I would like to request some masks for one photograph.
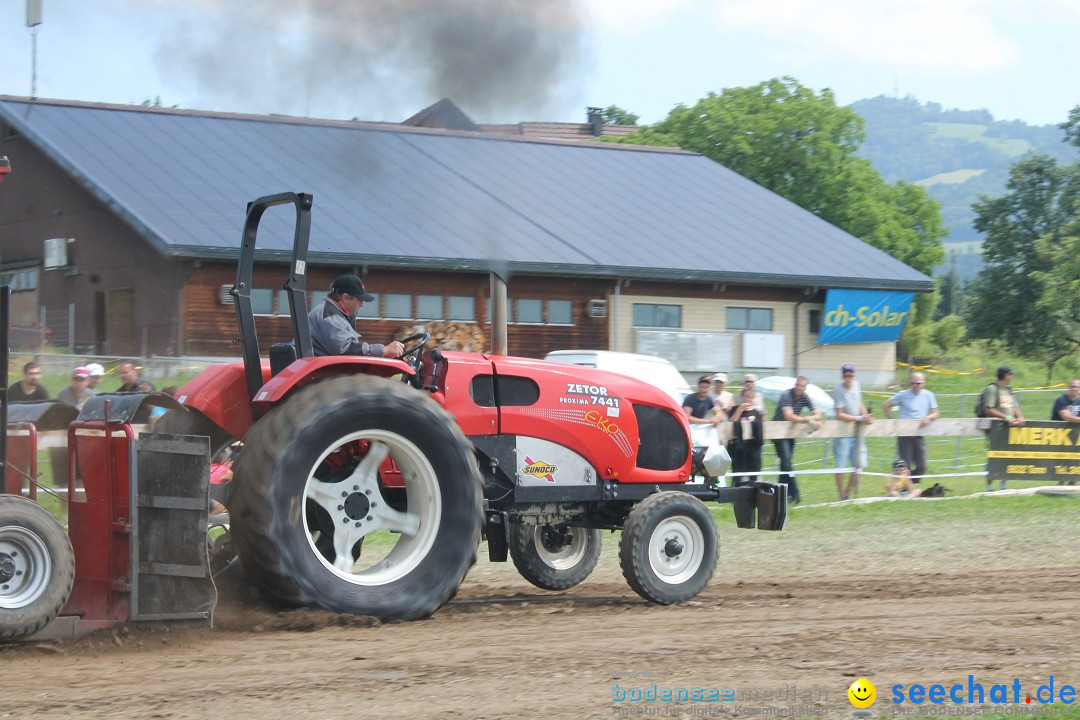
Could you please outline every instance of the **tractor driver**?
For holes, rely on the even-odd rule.
[[[312,310],[308,316],[314,356],[341,355],[357,355],[394,358],[400,358],[404,348],[401,342],[393,341],[385,345],[364,343],[355,328],[356,314],[364,303],[375,300],[375,296],[366,291],[363,281],[355,274],[346,274],[335,279],[323,304]]]

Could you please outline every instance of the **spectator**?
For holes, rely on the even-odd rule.
[[[57,399],[81,410],[86,401],[95,394],[93,390],[89,388],[90,374],[86,367],[78,367],[73,371],[71,385],[62,389],[58,394]]]
[[[723,418],[714,414],[714,401],[708,396],[712,383],[712,378],[708,375],[704,375],[699,378],[697,391],[686,396],[682,404],[685,413],[690,424],[718,424]]]
[[[1018,401],[1011,389],[1011,381],[1014,375],[1013,370],[1007,366],[998,367],[996,375],[997,381],[986,386],[980,394],[979,403],[983,409],[982,417],[1004,420],[1010,426],[1021,426],[1025,423]],[[992,483],[988,475],[986,491],[992,491]],[[1000,489],[1006,489],[1006,481],[1003,477],[1000,484]],[[989,473],[989,460],[986,468]]]
[[[49,392],[40,384],[42,373],[41,367],[39,363],[31,361],[26,363],[23,368],[23,379],[9,388],[7,394],[8,402],[37,402],[49,400]]]
[[[754,374],[747,374],[744,379],[744,389],[749,389],[754,392],[753,399],[753,404],[764,416],[765,412],[765,404],[764,395],[756,389],[756,384],[757,376]]]
[[[895,406],[899,407],[899,419],[918,419],[921,429],[940,416],[938,404],[934,393],[925,388],[926,384],[924,373],[917,372],[912,374],[909,387],[897,393],[884,403],[883,410],[885,417],[891,419],[891,409]],[[904,460],[915,477],[912,481],[917,483],[928,470],[928,453],[925,438],[921,436],[899,436],[897,440],[897,451],[899,458]]]
[[[210,483],[211,487],[208,511],[210,515],[221,514],[228,512],[226,506],[214,496],[225,496],[223,486],[227,486],[233,478],[233,469],[236,453],[236,449],[232,446],[227,446],[213,460],[210,467]]]
[[[884,495],[892,497],[918,497],[922,492],[912,485],[911,472],[907,462],[903,459],[897,459],[894,463],[893,470],[893,474],[887,482],[884,488]]]
[[[96,363],[90,363],[85,366],[90,376],[88,387],[96,392],[96,389],[102,380],[105,373],[103,366]]]
[[[734,407],[730,417],[733,423],[732,437],[727,444],[732,463],[732,473],[760,473],[762,466],[763,427],[763,415],[753,404],[753,391],[745,388],[740,395],[740,404]],[[734,477],[733,485],[739,485],[748,483],[758,478],[753,476]]]
[[[732,394],[725,389],[728,378],[726,373],[719,372],[713,374],[713,393],[716,413],[724,418],[729,417],[734,405],[734,399]]]
[[[1080,379],[1074,379],[1070,381],[1068,390],[1057,399],[1054,404],[1051,415],[1051,420],[1072,423],[1080,423]]]
[[[794,424],[809,424],[813,432],[822,418],[819,411],[815,409],[805,390],[808,380],[805,376],[799,376],[794,387],[783,392],[780,397],[776,411],[772,419],[775,421],[786,420]],[[789,501],[798,504],[800,497],[796,477],[792,472],[795,438],[778,438],[773,441],[779,461],[781,474],[779,480],[787,486]],[[811,414],[805,417],[800,414],[803,409],[809,410]]]
[[[375,296],[366,291],[363,281],[355,274],[346,274],[335,279],[322,305],[313,309],[308,316],[314,356],[339,355],[357,355],[394,358],[400,358],[405,347],[398,341],[393,341],[385,345],[364,343],[355,328],[356,316],[363,303],[375,300]]]
[[[859,473],[866,466],[867,456],[865,440],[858,431],[854,436],[833,438],[834,456],[837,468],[853,467],[845,489],[843,472],[837,472],[835,478],[840,501],[858,496]],[[857,424],[871,424],[873,420],[862,399],[860,385],[856,378],[855,365],[846,364],[841,367],[842,383],[833,390],[832,395],[838,420]]]
[[[140,377],[140,369],[133,361],[125,361],[120,363],[117,367],[118,374],[123,383],[122,385],[116,392],[120,393],[149,392],[154,392],[155,388],[152,383]]]

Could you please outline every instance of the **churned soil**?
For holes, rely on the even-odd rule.
[[[121,628],[74,640],[0,646],[0,718],[470,718],[598,718],[642,713],[650,707],[670,715],[760,715],[762,707],[789,708],[781,713],[851,716],[845,688],[861,676],[877,684],[876,716],[891,715],[888,699],[892,685],[967,683],[969,674],[985,687],[1018,679],[1029,693],[1054,676],[1056,684],[1080,685],[1080,653],[1075,652],[1080,608],[1080,569],[1072,556],[1019,566],[1005,558],[970,569],[891,570],[871,566],[866,575],[809,570],[793,574],[760,573],[743,581],[720,574],[696,600],[674,608],[649,605],[629,589],[613,562],[603,562],[588,581],[566,593],[548,593],[529,586],[509,565],[481,564],[466,580],[457,598],[426,621],[384,624],[367,618],[305,610],[281,614],[228,602],[219,606],[213,629],[169,631]],[[758,692],[758,701],[665,704],[617,702],[619,690],[659,688],[731,688],[741,694]],[[795,685],[796,699],[767,702],[761,697]]]

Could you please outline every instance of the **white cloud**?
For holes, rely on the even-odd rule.
[[[623,34],[633,34],[649,28],[672,14],[693,8],[698,4],[698,0],[583,0],[583,5],[593,25],[605,30]]]
[[[1019,58],[1019,48],[993,21],[995,0],[894,0],[890,3],[858,0],[717,0],[714,18],[724,33],[749,32],[760,34],[765,42],[773,43],[771,55],[805,61],[839,59],[900,69],[931,71],[985,71],[1000,70],[1014,64]]]

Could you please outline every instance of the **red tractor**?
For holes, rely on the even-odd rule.
[[[538,587],[560,591],[584,581],[599,560],[602,530],[621,529],[620,562],[629,585],[648,601],[665,604],[684,602],[701,592],[714,573],[719,546],[713,516],[702,500],[734,503],[739,526],[782,530],[786,516],[786,495],[773,483],[734,488],[690,482],[694,465],[687,421],[678,405],[659,389],[626,376],[560,363],[504,356],[498,348],[488,354],[428,350],[426,335],[406,338],[403,360],[353,356],[313,357],[307,319],[305,274],[312,196],[289,193],[261,198],[249,205],[234,293],[245,363],[212,366],[176,394],[188,412],[172,411],[157,425],[156,432],[210,436],[212,452],[238,440],[243,442],[227,500],[235,546],[247,578],[270,600],[280,606],[313,606],[395,620],[427,617],[456,594],[484,538],[492,561],[512,560],[522,576]],[[292,204],[296,218],[288,291],[294,340],[271,348],[268,363],[260,355],[249,294],[258,225],[267,208]],[[493,282],[493,327],[505,316],[505,286]],[[711,476],[723,475],[727,467],[712,468]]]

